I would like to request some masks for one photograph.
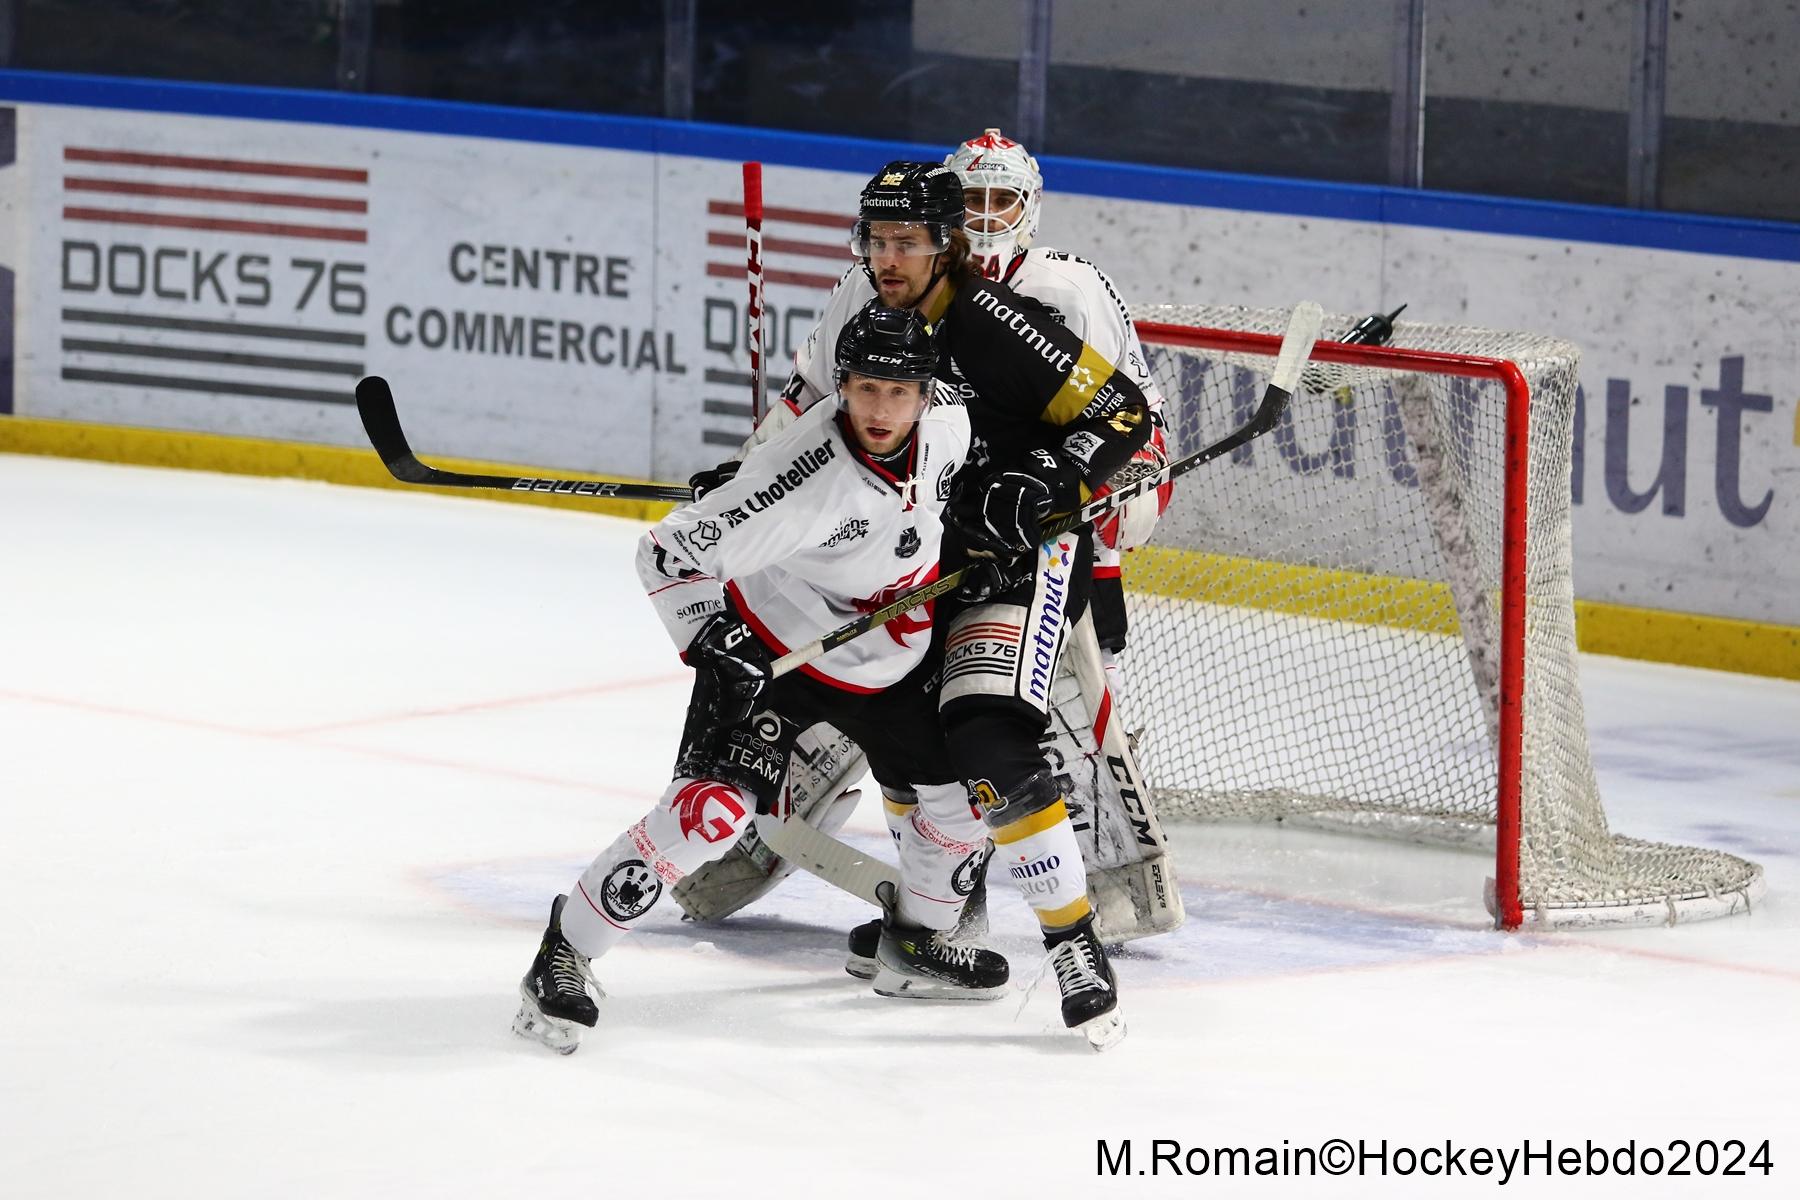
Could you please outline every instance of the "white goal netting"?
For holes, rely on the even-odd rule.
[[[1283,819],[1422,840],[1496,842],[1496,912],[1503,923],[1602,924],[1684,919],[1746,910],[1762,885],[1759,866],[1721,852],[1612,835],[1590,761],[1577,669],[1571,565],[1571,449],[1578,349],[1556,338],[1401,321],[1392,346],[1442,353],[1429,364],[1367,349],[1359,365],[1315,365],[1275,431],[1183,477],[1151,544],[1125,556],[1132,628],[1122,704],[1130,726],[1147,730],[1141,754],[1165,819]],[[1170,452],[1178,456],[1217,440],[1247,420],[1261,396],[1273,356],[1235,351],[1211,329],[1280,334],[1287,311],[1165,305],[1137,314],[1162,392]],[[1451,355],[1512,361],[1529,387],[1529,438],[1513,499],[1524,501],[1522,570],[1508,585],[1506,547],[1508,392],[1491,363],[1457,365]],[[1523,655],[1508,663],[1503,632],[1508,611],[1521,613]],[[1349,329],[1355,318],[1328,315],[1323,337]]]

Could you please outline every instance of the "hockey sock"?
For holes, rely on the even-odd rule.
[[[1062,931],[1080,922],[1092,912],[1086,890],[1086,874],[1077,839],[1062,798],[1058,798],[1050,805],[1026,817],[992,829],[996,844],[995,861],[1005,866],[1033,908],[1046,935]]]
[[[986,829],[969,806],[966,789],[960,784],[920,785],[899,796],[884,790],[884,809],[899,850],[902,886],[898,899],[898,916],[905,923],[943,931],[955,928],[968,894],[973,890],[986,840]]]
[[[710,780],[676,777],[654,808],[597,856],[573,887],[562,917],[563,934],[581,954],[598,959],[622,939],[659,901],[666,887],[671,887],[689,872],[725,853],[738,839],[755,810],[754,800],[732,785]]]

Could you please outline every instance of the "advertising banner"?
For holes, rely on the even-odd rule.
[[[362,447],[351,395],[360,375],[387,376],[418,453],[674,481],[731,453],[750,430],[749,338],[739,160],[720,151],[685,153],[505,137],[34,103],[0,106],[0,356],[0,413]],[[1558,334],[1583,348],[1574,489],[1577,594],[1605,602],[1800,626],[1800,264],[1792,256],[1701,253],[1594,237],[1535,236],[1143,199],[1145,170],[1047,162],[1042,243],[1084,255],[1112,274],[1128,302],[1287,305],[1305,297],[1353,314],[1407,304],[1410,318]],[[770,165],[765,172],[765,347],[773,392],[850,260],[847,239],[858,189],[889,151],[871,143],[855,153],[799,155],[830,166]],[[1081,186],[1059,191],[1059,169]]]

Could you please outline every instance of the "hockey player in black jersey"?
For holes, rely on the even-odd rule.
[[[946,514],[945,570],[965,558],[976,565],[975,581],[937,614],[946,627],[941,703],[946,742],[981,808],[997,848],[994,862],[1016,880],[1037,914],[1063,995],[1064,1019],[1102,1047],[1123,1035],[1114,975],[1095,935],[1082,860],[1062,795],[1038,745],[1050,709],[1052,680],[1070,623],[1081,615],[1089,585],[1091,530],[1043,541],[1042,528],[1079,507],[1148,441],[1151,429],[1145,395],[1129,377],[1035,303],[982,276],[970,258],[960,180],[943,165],[900,161],[878,171],[862,192],[853,245],[883,305],[919,310],[932,324],[943,355],[938,374],[958,388],[968,406],[977,448]]]

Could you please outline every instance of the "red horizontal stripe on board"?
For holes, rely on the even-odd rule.
[[[95,192],[275,206],[294,207],[343,212],[367,213],[367,200],[306,195],[295,193],[270,193],[221,188],[143,183],[134,181],[65,177],[64,186],[66,191]]]
[[[115,164],[308,178],[358,183],[367,183],[369,173],[363,169],[346,168],[179,155],[153,154],[131,151],[64,147],[64,160]]]
[[[63,213],[64,219],[109,223],[261,234],[311,239],[363,243],[367,240],[366,230],[360,229],[335,228],[266,222],[131,212],[65,206]]]
[[[840,213],[779,207],[764,207],[764,223],[775,220],[833,228],[847,231],[854,223],[855,218]],[[741,202],[712,200],[708,202],[708,214],[735,217],[741,220],[744,216],[744,208]]]
[[[839,277],[832,275],[819,275],[766,268],[763,273],[764,281],[828,290],[836,286]],[[743,279],[747,273],[745,264],[707,262],[706,273],[711,277]]]
[[[764,252],[787,253],[842,260],[847,260],[852,257],[847,246],[795,241],[787,239],[765,237],[762,242]],[[740,233],[713,231],[708,233],[708,245],[734,247],[745,247],[745,237]]]

